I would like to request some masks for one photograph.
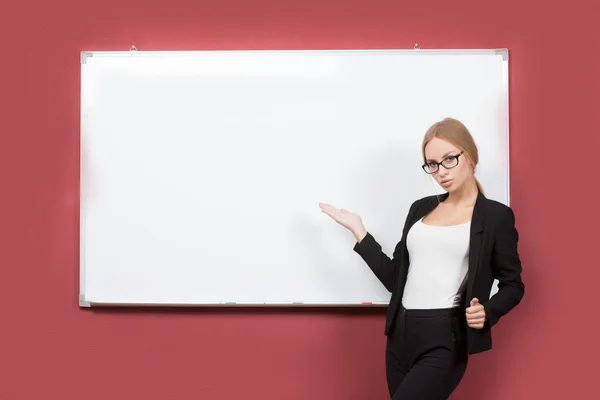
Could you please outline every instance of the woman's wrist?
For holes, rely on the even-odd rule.
[[[361,226],[356,229],[355,228],[352,232],[354,236],[358,243],[360,243],[364,238],[367,234],[367,231],[364,226],[361,225]]]

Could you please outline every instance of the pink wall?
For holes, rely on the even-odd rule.
[[[600,86],[600,22],[597,2],[580,0],[554,3],[542,0],[489,2],[470,0],[443,1],[323,0],[174,0],[34,1],[3,2],[0,13],[0,138],[1,208],[0,273],[0,399],[102,400],[111,399],[262,399],[343,400],[386,399],[382,311],[232,311],[80,310],[78,306],[78,194],[79,52],[83,50],[127,50],[133,43],[141,50],[182,49],[242,49],[411,48],[416,41],[424,48],[510,48],[512,200],[520,232],[526,294],[523,303],[495,328],[494,351],[475,356],[454,399],[535,399],[592,398],[582,393],[598,389],[591,372],[598,354],[595,297],[598,279],[598,177],[600,154],[598,113]]]

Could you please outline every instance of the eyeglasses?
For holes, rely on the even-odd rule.
[[[439,169],[440,165],[447,169],[455,168],[459,163],[459,156],[465,152],[461,151],[458,155],[452,155],[445,158],[440,162],[431,161],[421,166],[426,173],[431,174],[436,173]]]

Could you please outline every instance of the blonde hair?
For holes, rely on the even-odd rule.
[[[437,122],[430,127],[425,134],[422,145],[422,153],[424,162],[427,162],[425,151],[426,146],[433,138],[437,138],[445,140],[449,142],[464,152],[473,164],[474,169],[477,165],[479,160],[478,157],[478,149],[471,134],[464,124],[457,120],[452,118],[446,118]],[[483,195],[484,191],[482,186],[475,176],[475,179],[478,189]]]

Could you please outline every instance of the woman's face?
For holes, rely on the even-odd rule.
[[[460,188],[466,182],[472,178],[473,174],[472,164],[469,160],[466,154],[449,142],[439,138],[433,138],[426,146],[425,150],[426,162],[426,167],[435,172],[431,174],[442,188],[448,192],[453,192]],[[442,165],[437,164],[442,162]]]

